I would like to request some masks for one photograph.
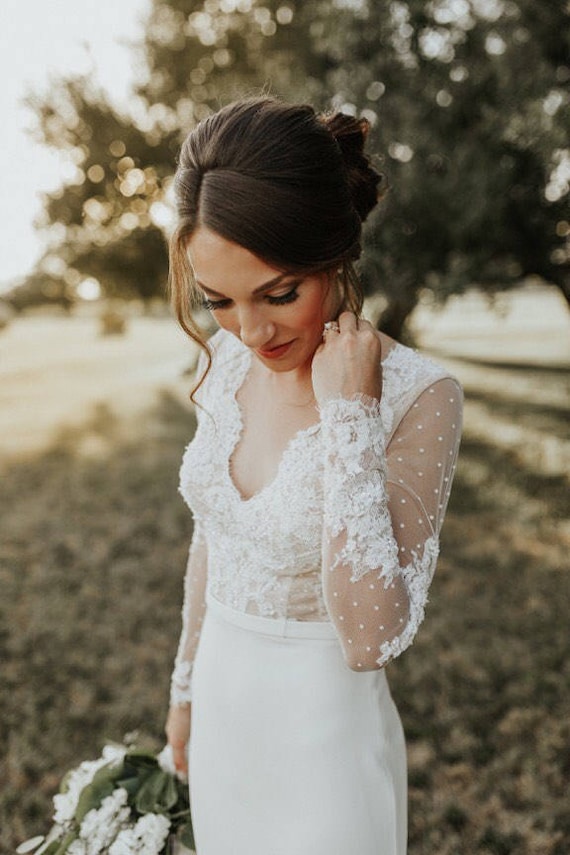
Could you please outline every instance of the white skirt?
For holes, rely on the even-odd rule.
[[[405,743],[400,718],[391,697],[384,670],[356,673],[346,666],[333,623],[267,619],[234,611],[210,596],[194,666],[192,718],[189,758],[190,799],[198,855],[405,855],[407,832],[407,788]]]

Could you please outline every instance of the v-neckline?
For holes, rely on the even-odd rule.
[[[287,441],[280,456],[274,473],[268,482],[249,496],[244,496],[233,479],[231,461],[243,436],[245,425],[242,409],[238,400],[238,396],[246,381],[252,366],[253,356],[249,349],[244,349],[244,364],[241,371],[236,372],[237,379],[231,395],[232,421],[236,426],[236,430],[232,434],[231,442],[228,448],[225,464],[225,469],[230,486],[237,499],[242,505],[246,505],[261,497],[273,487],[279,480],[285,461],[289,455],[293,446],[302,438],[320,431],[320,420],[306,427],[298,429]]]
[[[238,396],[246,381],[252,365],[253,355],[248,348],[243,345],[243,366],[240,371],[235,372],[236,381],[230,395],[230,404],[233,411],[231,421],[237,427],[231,434],[231,440],[226,454],[225,465],[225,472],[230,488],[238,502],[244,506],[248,505],[266,494],[278,481],[281,476],[284,465],[294,446],[306,436],[309,436],[320,431],[320,421],[296,431],[287,442],[279,458],[277,466],[273,476],[267,483],[258,490],[246,497],[237,486],[233,478],[231,468],[231,460],[243,435],[245,425],[242,410],[238,400]],[[398,341],[388,351],[381,362],[383,372],[394,355],[402,346]]]

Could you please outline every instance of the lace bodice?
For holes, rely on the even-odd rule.
[[[193,512],[195,525],[186,575],[182,633],[172,680],[171,703],[182,704],[191,701],[191,670],[205,608],[205,591],[233,609],[265,617],[334,622],[348,666],[360,671],[379,668],[410,645],[421,621],[438,553],[438,537],[450,491],[461,431],[462,393],[456,381],[439,366],[400,344],[394,347],[383,361],[383,399],[330,400],[321,410],[318,423],[295,434],[287,446],[274,479],[250,498],[243,498],[231,479],[230,460],[243,430],[237,395],[249,371],[252,354],[237,338],[221,330],[209,341],[214,363],[198,394],[198,430],[184,453],[180,474],[180,491]]]

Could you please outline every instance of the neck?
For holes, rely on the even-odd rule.
[[[260,384],[264,385],[270,397],[286,398],[301,401],[301,400],[314,401],[312,382],[311,364],[289,371],[279,372],[271,370],[259,360],[255,358],[255,376]]]

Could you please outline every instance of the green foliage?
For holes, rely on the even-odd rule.
[[[119,771],[116,766],[110,765],[97,770],[89,786],[85,787],[80,796],[77,805],[75,813],[75,819],[79,825],[89,811],[98,808],[106,797],[111,795],[116,787],[116,781],[119,775]]]
[[[161,768],[155,754],[140,748],[130,747],[123,757],[115,757],[96,771],[91,780],[84,785],[79,795],[72,820],[61,823],[56,822],[45,838],[40,836],[27,841],[18,848],[18,853],[37,851],[37,855],[66,855],[68,847],[80,834],[81,824],[89,812],[100,808],[104,800],[120,787],[124,788],[128,796],[127,803],[130,809],[129,821],[133,827],[138,818],[146,814],[161,814],[168,818],[171,836],[194,846],[194,841],[187,784]],[[74,770],[70,770],[61,781],[60,792],[65,793]],[[168,843],[164,851],[169,851],[170,847]]]
[[[491,292],[509,286],[532,274],[558,286],[570,300],[570,263],[568,207],[570,33],[568,8],[562,3],[546,4],[541,0],[395,0],[389,3],[352,0],[153,0],[140,56],[145,73],[133,100],[133,116],[121,116],[85,78],[60,81],[46,94],[29,99],[38,116],[38,134],[45,143],[69,151],[78,173],[62,190],[45,195],[45,225],[59,224],[60,237],[48,254],[64,259],[69,289],[86,273],[98,277],[106,292],[147,297],[163,292],[167,252],[157,233],[179,143],[185,132],[197,121],[233,97],[263,89],[292,100],[307,100],[322,108],[339,108],[367,116],[372,122],[371,148],[384,154],[383,166],[391,188],[381,209],[367,227],[362,279],[368,292],[380,291],[388,302],[380,325],[397,337],[424,287],[442,300],[477,283]]]
[[[150,812],[159,813],[166,813],[175,806],[178,799],[178,794],[176,785],[172,777],[158,769],[150,774],[137,793],[135,800],[135,806],[138,812],[142,814]]]

